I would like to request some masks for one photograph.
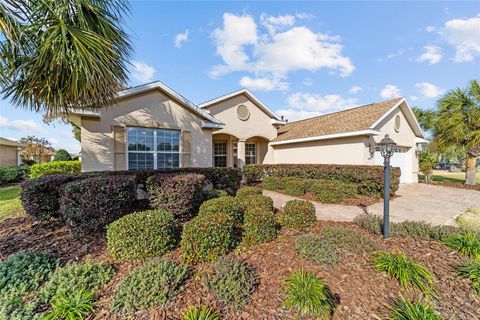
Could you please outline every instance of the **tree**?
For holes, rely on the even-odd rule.
[[[47,139],[43,138],[38,138],[34,136],[26,136],[28,137],[21,138],[18,142],[24,145],[20,151],[20,155],[23,161],[27,163],[33,161],[36,163],[44,162],[48,162],[54,150],[50,143]]]
[[[438,115],[434,110],[425,110],[417,107],[413,107],[412,110],[420,125],[424,131],[427,130],[431,130],[434,128]]]
[[[67,113],[73,109],[89,109],[102,107],[112,102],[117,91],[124,88],[127,78],[127,69],[128,59],[131,53],[131,45],[128,37],[122,28],[123,21],[122,16],[130,11],[128,0],[40,0],[36,1],[24,0],[0,0],[0,31],[2,35],[0,43],[0,91],[4,98],[10,98],[17,105],[34,111],[52,115]]]
[[[476,171],[476,159],[480,154],[480,82],[477,80],[472,80],[467,88],[458,88],[449,92],[438,101],[438,111],[439,115],[435,125],[434,132],[435,138],[438,143],[446,145],[458,145],[466,147],[466,184],[475,185]]]
[[[58,149],[60,150],[57,150],[54,156],[53,161],[71,161],[72,159],[70,155],[67,151],[63,149]]]
[[[429,184],[432,183],[432,178],[433,166],[435,166],[438,162],[436,157],[435,154],[431,153],[431,152],[427,150],[422,152],[419,155],[419,165],[420,173],[421,171],[424,175],[424,179],[425,183]]]

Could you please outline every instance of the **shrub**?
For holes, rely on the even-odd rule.
[[[333,227],[325,227],[320,230],[320,235],[325,241],[330,243],[339,249],[350,252],[354,252],[359,254],[368,253],[372,252],[378,249],[377,245],[371,241],[369,237],[358,233],[350,228],[344,227],[331,226]]]
[[[463,229],[471,231],[480,233],[480,208],[469,208],[464,212],[456,218],[456,221],[459,226]]]
[[[243,197],[237,198],[241,207],[244,211],[249,210],[247,209],[256,207],[254,208],[260,207],[258,208],[263,208],[264,210],[273,211],[273,201],[270,197],[262,195],[249,195]]]
[[[55,161],[53,162],[48,162],[35,164],[30,167],[30,173],[29,178],[34,179],[39,178],[46,175],[54,174],[58,174],[81,173],[81,161]]]
[[[325,203],[337,203],[341,202],[346,199],[353,198],[357,197],[357,185],[350,183],[341,182],[337,181],[321,180],[315,180],[311,182],[307,190],[315,195],[317,201]]]
[[[230,257],[224,257],[226,258],[221,258],[214,264],[212,272],[208,274],[205,280],[207,286],[215,295],[218,299],[233,306],[238,309],[242,307],[250,300],[251,296],[258,286],[258,280],[254,272],[243,262]]]
[[[29,173],[29,167],[27,166],[14,166],[10,167],[0,167],[0,186],[6,185],[7,184],[21,181],[27,178]]]
[[[54,156],[53,161],[71,161],[72,159],[70,155],[67,151],[63,149],[58,149],[60,150],[57,150]]]
[[[241,199],[248,196],[257,195],[262,195],[262,189],[258,187],[253,187],[253,186],[251,187],[244,187],[238,190],[236,194],[236,197],[240,199]]]
[[[315,209],[314,205],[310,202],[301,200],[292,200],[287,202],[283,209],[283,212],[281,216],[281,224],[286,227],[293,228],[303,231],[306,231],[316,224],[316,220]]]
[[[310,179],[292,178],[287,178],[284,185],[285,191],[288,195],[295,196],[303,196],[311,187],[315,180]]]
[[[178,293],[189,274],[189,268],[180,266],[171,261],[155,259],[134,270],[120,283],[115,292],[111,307],[116,311],[122,314],[130,314],[136,311],[166,304]]]
[[[284,179],[280,177],[272,176],[266,176],[268,177],[264,177],[262,181],[262,187],[265,189],[275,191],[279,191],[284,189]]]
[[[114,273],[113,268],[107,265],[95,263],[91,261],[87,261],[83,263],[68,263],[64,266],[56,270],[45,285],[40,291],[38,296],[40,303],[47,303],[58,297],[65,297],[70,294],[81,291],[89,292],[93,292],[103,285],[109,282]]]
[[[214,189],[209,190],[205,191],[204,196],[204,200],[208,200],[221,197],[228,196],[228,193],[224,190]]]
[[[403,288],[407,289],[410,284],[414,289],[418,288],[427,296],[434,294],[434,291],[429,287],[433,282],[433,276],[429,270],[424,266],[410,259],[402,252],[394,253],[384,251],[379,253],[375,258],[373,262],[374,268],[385,273],[398,281]]]
[[[150,177],[147,181],[147,189],[149,193],[149,197],[151,206],[156,209],[163,209],[174,214],[175,216],[183,219],[187,219],[195,214],[203,199],[206,179],[204,175],[196,174],[165,174],[161,173]]]
[[[301,235],[296,238],[295,243],[295,248],[297,253],[302,257],[308,260],[312,261],[325,267],[329,267],[337,263],[340,259],[340,257],[337,248],[330,242],[318,236],[310,235]]]
[[[246,212],[243,225],[243,242],[248,245],[254,245],[273,240],[277,236],[277,231],[274,213],[270,210],[266,210],[260,207],[253,207]]]
[[[99,176],[72,182],[66,184],[60,201],[61,205],[60,211],[63,218],[69,225],[76,230],[88,232],[102,229],[106,225],[131,210],[133,204],[136,199],[136,187],[135,180],[129,176]]]
[[[93,304],[94,292],[90,292],[81,290],[74,292],[70,292],[56,296],[51,302],[52,311],[44,317],[44,320],[74,320],[85,319],[88,315],[94,311]]]
[[[243,210],[239,204],[239,202],[236,198],[229,196],[225,196],[223,197],[217,198],[206,201],[202,203],[199,209],[199,215],[206,215],[210,214],[221,213],[229,215],[236,223],[241,224],[243,220]]]
[[[297,310],[297,317],[300,317],[304,315],[319,317],[317,318],[329,319],[335,307],[335,302],[333,294],[327,285],[319,278],[315,274],[302,270],[294,273],[285,280],[285,290],[286,298],[284,302],[285,307]]]
[[[480,260],[480,235],[472,232],[467,232],[465,233],[460,233],[451,235],[445,238],[444,242],[451,248],[456,250],[462,255],[467,256],[474,260]]]
[[[67,183],[79,178],[73,175],[57,174],[59,175],[49,175],[41,178],[30,180],[25,180],[21,185],[20,198],[27,214],[34,217],[34,218],[43,220],[60,215],[59,214],[60,204],[60,196],[64,186]]]
[[[205,306],[202,306],[197,308],[195,307],[190,307],[185,310],[184,311],[182,315],[183,316],[183,320],[220,320],[220,315],[213,309],[209,307]]]
[[[464,264],[457,267],[457,273],[462,277],[466,278],[470,280],[473,288],[475,289],[476,293],[480,295],[480,262],[478,261],[474,261],[467,264]]]
[[[433,308],[420,302],[414,303],[412,301],[408,300],[401,295],[400,298],[396,301],[394,305],[391,309],[391,320],[443,320]]]
[[[181,238],[181,250],[184,261],[191,264],[199,262],[211,261],[215,259],[219,256],[225,255],[233,246],[234,242],[234,221],[229,215],[221,213],[213,213],[198,216],[185,224],[183,230]]]
[[[132,259],[137,258],[144,258],[162,255],[175,247],[176,241],[176,224],[173,215],[163,210],[150,210],[148,211],[138,212],[127,215],[109,224],[107,228],[107,248],[114,258]]]
[[[371,166],[367,165],[363,166],[356,165],[302,164],[276,164],[270,165],[266,164],[264,165],[248,165],[244,166],[244,174],[248,182],[257,182],[266,177],[291,177],[309,179],[333,180],[348,183],[352,183],[357,185],[359,194],[370,196],[383,196],[383,166]],[[391,194],[393,195],[399,187],[400,168],[392,168],[391,173]]]
[[[382,235],[382,231],[383,219],[382,217],[378,215],[368,214],[362,214],[355,217],[354,218],[353,222],[357,225],[363,228],[376,235]]]

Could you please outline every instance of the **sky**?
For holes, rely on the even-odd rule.
[[[129,86],[159,80],[197,104],[245,87],[249,89],[270,108],[291,121],[405,95],[410,105],[426,109],[435,107],[436,100],[449,90],[467,85],[470,80],[480,78],[480,2],[405,2],[361,2],[263,1],[259,2],[233,1],[194,2],[132,1],[132,12],[125,22],[126,31],[130,34],[134,49],[131,60]],[[13,106],[8,100],[0,100],[0,136],[15,139],[30,135],[47,138],[56,149],[63,148],[71,152],[80,152],[80,144],[74,139],[69,126],[59,123],[47,125],[42,122],[42,115]]]

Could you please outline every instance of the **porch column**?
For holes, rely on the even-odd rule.
[[[245,164],[245,158],[246,149],[245,144],[246,140],[238,140],[237,148],[238,156],[238,166],[241,170],[242,169]]]

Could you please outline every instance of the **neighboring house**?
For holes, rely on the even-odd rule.
[[[0,167],[16,166],[21,164],[21,160],[19,154],[19,148],[23,146],[22,144],[12,140],[0,137]]]
[[[80,111],[70,115],[71,120],[81,128],[82,171],[156,169],[182,167],[241,167],[245,164],[318,163],[369,165],[382,165],[383,159],[375,150],[375,144],[387,133],[397,142],[398,147],[391,164],[402,169],[401,183],[417,182],[418,165],[417,152],[418,144],[425,142],[423,133],[404,97],[298,121],[287,123],[245,88],[198,105],[197,106],[159,81],[125,90],[119,93],[115,105],[96,112]]]

